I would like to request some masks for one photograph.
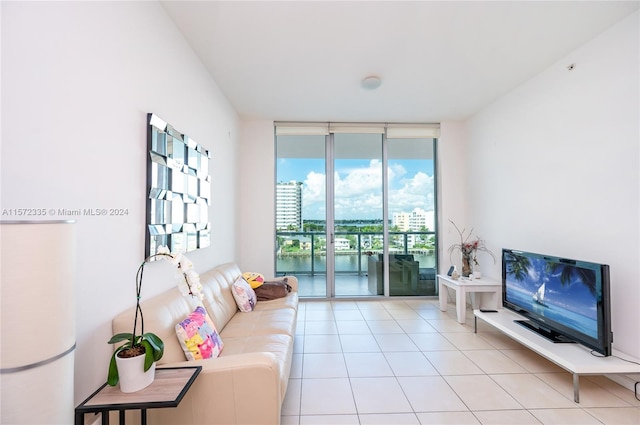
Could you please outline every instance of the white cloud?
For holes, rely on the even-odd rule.
[[[434,202],[434,186],[433,177],[423,172],[417,172],[414,176],[405,178],[399,180],[399,187],[394,189],[395,184],[390,177],[390,185],[392,188],[389,194],[389,210],[390,214],[398,212],[408,212],[417,207],[428,211],[433,210]]]
[[[392,181],[403,176],[407,174],[406,170],[401,164],[397,163],[392,163],[388,168],[388,177],[389,181]]]
[[[307,176],[303,184],[303,200],[306,202],[324,202],[325,198],[325,174],[322,173],[310,172]]]
[[[340,169],[336,170],[334,178],[336,219],[371,218],[382,218],[382,165],[380,160],[371,160],[367,168]],[[419,172],[412,176],[408,176],[405,168],[400,164],[396,163],[387,169],[390,184],[389,203],[389,209],[390,215],[396,212],[411,212],[415,207],[427,210],[433,210],[433,177],[423,172]],[[303,217],[314,218],[322,219],[325,211],[325,177],[323,173],[310,172],[305,179],[303,187]]]

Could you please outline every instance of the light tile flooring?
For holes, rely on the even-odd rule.
[[[433,424],[640,424],[640,403],[629,390],[601,376],[584,376],[580,378],[580,404],[573,403],[572,375],[481,322],[477,334],[473,333],[472,311],[467,312],[468,322],[463,326],[455,321],[455,306],[451,303],[447,312],[440,312],[436,299],[410,300],[334,301],[302,301],[300,305],[292,372],[282,412],[282,425],[315,425]]]

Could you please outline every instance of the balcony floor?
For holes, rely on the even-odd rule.
[[[368,283],[368,275],[361,276],[355,275],[342,275],[336,275],[336,297],[383,297],[373,293],[369,290]],[[323,298],[327,297],[326,288],[326,275],[323,274],[309,275],[302,274],[296,275],[299,284],[298,292],[300,297],[317,298]],[[432,293],[424,296],[437,296],[437,293]]]
[[[366,275],[362,276],[352,275],[336,275],[336,296],[378,296],[369,292],[368,283],[368,278]],[[299,296],[304,297],[326,297],[326,275],[296,275],[299,283]]]

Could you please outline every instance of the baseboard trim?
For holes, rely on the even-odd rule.
[[[623,375],[616,374],[612,375],[604,375],[609,379],[628,389],[633,392],[635,391],[635,383],[640,381],[640,375],[634,374],[636,375]]]

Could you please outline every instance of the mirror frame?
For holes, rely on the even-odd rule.
[[[210,151],[186,135],[179,132],[172,126],[154,114],[149,113],[147,117],[147,179],[145,249],[145,258],[155,254],[159,246],[165,245],[174,253],[183,253],[210,246],[210,237],[209,206],[211,202],[211,178],[209,174]]]

